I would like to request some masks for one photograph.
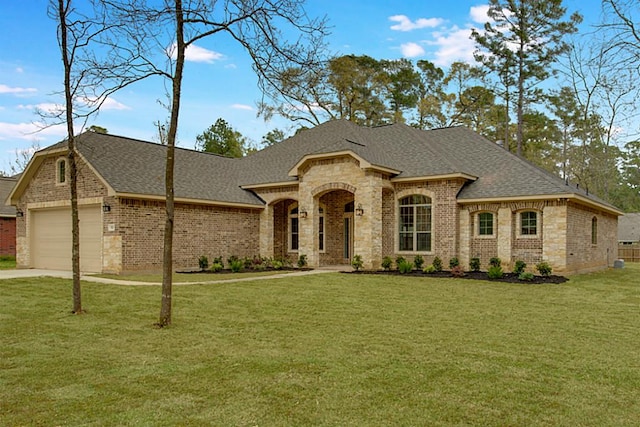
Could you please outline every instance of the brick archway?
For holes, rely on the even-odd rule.
[[[313,189],[311,193],[313,197],[318,197],[329,191],[342,190],[347,191],[353,194],[356,192],[356,187],[346,183],[340,182],[334,182],[330,183],[324,184]]]

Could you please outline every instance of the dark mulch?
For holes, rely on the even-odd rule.
[[[209,269],[202,270],[198,268],[186,268],[184,269],[176,270],[176,273],[181,274],[218,274],[216,275],[225,274],[234,274],[230,269],[224,269],[220,271],[216,272]],[[254,272],[277,271],[306,271],[313,270],[313,268],[282,267],[281,269],[277,270],[273,268],[269,267],[261,270],[251,269],[243,269],[239,272],[243,273]]]
[[[501,279],[489,279],[486,272],[465,272],[461,279],[482,280],[486,280],[494,282],[533,284],[559,284],[564,283],[569,280],[567,277],[555,275],[545,276],[534,276],[533,280],[529,281],[523,281],[518,279],[518,275],[513,273],[505,273]],[[386,275],[401,275],[411,277],[426,277],[449,278],[453,277],[449,271],[445,271],[427,274],[419,271],[415,271],[403,274],[396,270],[385,271],[379,270],[366,270],[360,271],[343,272],[347,274],[363,274]]]

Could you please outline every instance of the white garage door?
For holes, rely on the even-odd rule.
[[[71,213],[70,208],[57,209],[35,210],[30,212],[31,234],[31,265],[35,268],[66,270],[72,270],[71,256],[72,239],[71,224]],[[102,221],[100,205],[79,207],[80,231],[80,250],[81,272],[102,272]]]

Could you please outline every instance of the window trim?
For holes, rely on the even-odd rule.
[[[293,253],[298,253],[300,244],[300,223],[298,213],[297,211],[298,207],[298,203],[292,203],[289,207],[287,213],[287,230],[288,242],[287,246],[288,252]],[[298,226],[297,228],[298,246],[295,250],[292,246],[293,240],[293,228],[292,226],[294,218],[297,222]],[[297,213],[292,213],[295,209]]]
[[[592,246],[597,246],[598,242],[598,220],[596,216],[593,216],[591,222],[591,242]]]
[[[318,236],[317,234],[318,242],[318,249],[319,253],[326,253],[326,206],[323,204],[319,204],[318,209]],[[320,228],[320,224],[322,220],[322,233]],[[322,250],[320,247],[320,243],[322,243]]]
[[[475,214],[475,224],[474,228],[475,234],[474,232],[476,238],[485,239],[496,238],[496,213],[489,211],[480,211]],[[484,214],[491,215],[491,234],[482,234],[480,229],[481,225],[480,217]]]
[[[396,196],[396,227],[395,231],[396,247],[396,252],[404,254],[425,254],[429,255],[434,253],[434,217],[434,200],[432,195],[417,191],[410,191],[408,192],[404,192]],[[420,206],[428,206],[429,210],[430,219],[428,232],[420,232],[423,233],[428,233],[429,239],[429,249],[425,251],[416,249],[406,250],[400,248],[401,242],[401,208],[404,206],[410,206],[414,207],[413,213],[414,229],[415,225],[416,214],[415,207]],[[428,198],[428,203],[424,204],[418,204],[402,205],[401,200],[414,196],[422,196]],[[412,244],[413,248],[417,248],[417,239],[418,231],[414,230],[412,232]]]
[[[530,209],[526,210],[522,210],[517,213],[517,238],[540,238],[540,232],[541,226],[540,222],[541,214],[539,211]],[[524,213],[531,213],[535,214],[536,225],[535,226],[535,234],[522,234],[523,226],[522,222]]]
[[[65,157],[57,159],[55,167],[55,183],[59,186],[66,185],[68,181],[68,167],[67,160]],[[61,173],[61,167],[64,168],[63,173]]]

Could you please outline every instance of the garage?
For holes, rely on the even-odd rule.
[[[64,270],[72,270],[71,255],[72,242],[71,219],[71,211],[69,207],[57,209],[34,210],[30,211],[31,235],[31,266],[35,268]],[[102,272],[102,216],[100,205],[92,205],[79,207],[80,231],[80,269],[84,272]]]

